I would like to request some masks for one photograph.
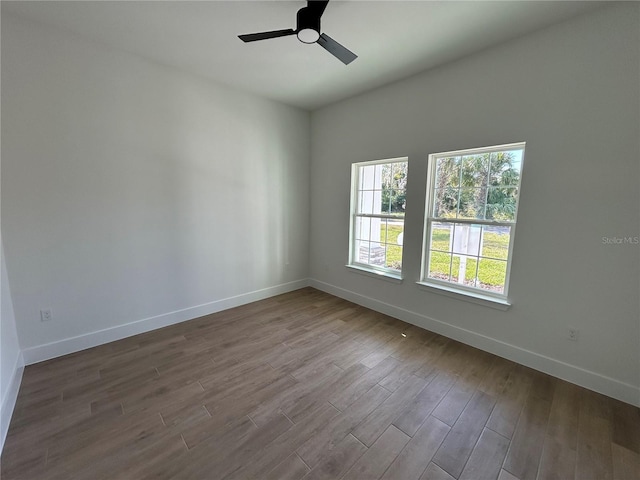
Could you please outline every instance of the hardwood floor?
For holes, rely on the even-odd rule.
[[[318,291],[308,288],[27,367],[1,460],[1,479],[252,479],[421,479],[488,479],[511,480],[558,479],[640,479],[640,409],[587,390]]]

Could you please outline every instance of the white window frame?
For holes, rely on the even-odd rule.
[[[428,158],[427,191],[425,206],[425,218],[423,228],[423,239],[421,273],[418,284],[437,289],[446,295],[464,299],[474,302],[491,306],[490,303],[495,303],[507,307],[511,305],[508,295],[518,212],[519,209],[521,182],[524,163],[526,142],[519,142],[509,144],[452,151],[430,154]],[[433,216],[437,159],[442,158],[489,153],[522,149],[520,173],[517,185],[518,195],[513,221],[501,221],[476,219],[444,218]],[[482,289],[461,284],[428,277],[431,247],[431,227],[433,222],[438,223],[462,224],[490,226],[510,226],[510,234],[504,289],[502,293]]]
[[[398,157],[386,159],[353,163],[352,165],[351,178],[350,222],[349,235],[349,250],[348,263],[346,266],[362,273],[385,277],[392,280],[398,281],[402,281],[402,268],[398,270],[366,263],[357,262],[358,257],[356,250],[357,245],[356,234],[356,221],[358,217],[371,218],[378,218],[382,220],[386,220],[390,219],[397,220],[399,215],[383,214],[366,214],[358,212],[358,188],[360,183],[359,172],[360,167],[383,164],[400,163],[404,162],[408,164],[408,157]],[[401,217],[404,227],[405,217]],[[401,252],[404,258],[404,247]]]

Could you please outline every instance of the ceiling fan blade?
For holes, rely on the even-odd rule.
[[[316,14],[318,18],[321,17],[329,2],[329,0],[308,0],[307,3],[307,8],[312,11]]]
[[[330,53],[347,65],[357,58],[355,54],[337,42],[327,35],[323,33],[318,40],[317,43]]]
[[[287,29],[283,30],[263,32],[248,34],[238,35],[239,38],[245,42],[250,42],[280,37],[284,36],[293,35],[296,33],[293,29]]]

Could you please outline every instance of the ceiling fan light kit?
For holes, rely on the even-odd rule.
[[[329,0],[307,0],[307,6],[297,11],[297,21],[296,30],[290,29],[272,31],[249,34],[239,35],[239,38],[245,42],[250,42],[285,36],[296,35],[299,40],[303,43],[308,44],[316,43],[347,65],[357,58],[355,54],[340,44],[324,33],[321,34],[320,24],[320,20]]]
[[[300,41],[309,44],[314,43],[320,38],[320,18],[314,10],[311,10],[308,6],[301,9],[297,12],[297,36]]]

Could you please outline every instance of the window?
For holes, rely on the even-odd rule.
[[[504,302],[507,298],[509,276],[517,214],[519,192],[525,143],[491,147],[429,155],[428,193],[425,215],[425,234],[421,283],[468,295],[493,298]]]
[[[399,278],[402,270],[403,237],[406,187],[408,163],[406,157],[369,162],[357,163],[352,165],[352,186],[349,266]]]

